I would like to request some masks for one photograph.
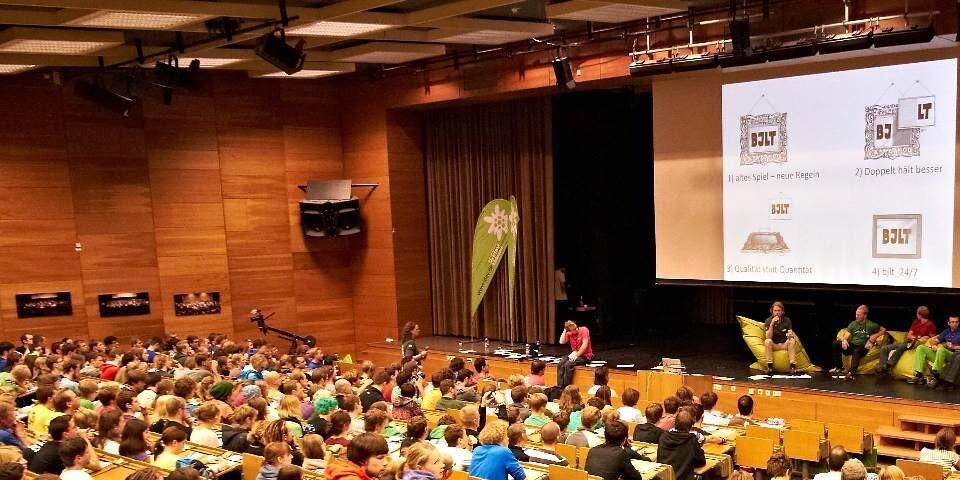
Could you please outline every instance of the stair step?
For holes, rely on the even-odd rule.
[[[904,440],[916,441],[929,444],[933,444],[935,442],[936,434],[914,431],[904,430],[891,426],[879,426],[875,433],[878,437],[892,438]]]
[[[908,459],[913,460],[919,460],[920,452],[911,448],[886,445],[877,445],[877,451],[878,455],[883,456]]]
[[[956,419],[909,414],[900,414],[897,419],[902,423],[905,422],[916,424],[929,425],[947,427],[953,427],[955,428],[960,427],[960,419]]]

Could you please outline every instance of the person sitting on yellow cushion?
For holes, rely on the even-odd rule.
[[[917,308],[916,317],[905,336],[904,341],[900,342],[895,342],[881,347],[879,362],[877,369],[877,375],[884,376],[889,375],[889,370],[895,366],[905,351],[918,345],[925,343],[928,339],[936,334],[936,327],[934,323],[929,320],[929,309],[925,306],[921,306]]]
[[[791,376],[796,373],[796,339],[792,327],[792,323],[789,317],[785,316],[785,308],[783,303],[779,301],[775,301],[772,305],[770,310],[771,316],[767,318],[764,324],[765,338],[764,344],[765,348],[766,372],[769,375],[773,374],[773,354],[774,350],[788,350]]]
[[[858,369],[861,360],[873,346],[879,337],[886,333],[885,328],[868,319],[869,309],[866,305],[860,305],[855,311],[855,320],[848,325],[847,330],[843,336],[833,342],[833,355],[834,367],[829,373],[842,373],[842,356],[847,355],[852,355],[850,368],[846,375],[846,379],[853,379]]]

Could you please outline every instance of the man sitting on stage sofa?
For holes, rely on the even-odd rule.
[[[929,320],[929,309],[925,306],[921,306],[917,308],[916,317],[913,321],[907,333],[903,342],[897,342],[881,347],[877,375],[888,375],[891,368],[895,367],[897,363],[905,351],[917,345],[924,344],[928,339],[936,334],[936,328],[933,322]]]
[[[956,351],[960,349],[960,319],[955,315],[948,317],[948,328],[943,331],[936,337],[930,341],[930,345],[920,345],[917,349],[914,362],[914,377],[908,380],[908,383],[924,384],[923,371],[927,360],[933,360],[931,372],[933,380],[929,386],[933,388],[937,387],[942,380],[955,381],[956,372],[960,366],[960,362],[951,361],[955,356]],[[944,369],[950,363],[950,369],[945,373]]]
[[[559,343],[564,344],[569,343],[572,351],[567,357],[562,358],[558,366],[558,385],[561,389],[572,383],[574,373],[576,365],[583,365],[593,358],[593,355],[589,329],[586,327],[578,327],[575,322],[569,320],[564,323],[564,330],[560,336]]]
[[[885,328],[868,319],[869,309],[866,305],[860,305],[855,311],[855,320],[848,325],[847,330],[840,339],[835,340],[833,344],[833,353],[834,367],[829,373],[842,373],[842,355],[852,355],[850,367],[846,375],[846,379],[853,379],[857,372],[861,360],[873,346],[879,337],[886,332]]]
[[[771,316],[767,318],[764,324],[765,338],[766,373],[769,375],[773,374],[773,366],[774,362],[773,355],[774,350],[787,350],[788,352],[790,367],[790,375],[796,374],[796,339],[792,327],[792,323],[789,317],[785,316],[785,309],[783,303],[779,301],[775,301],[772,305],[770,310]]]

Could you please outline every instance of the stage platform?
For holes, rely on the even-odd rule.
[[[739,336],[730,337],[729,327],[717,328],[706,328],[695,334],[709,340],[692,342],[688,339],[650,339],[646,341],[621,342],[605,341],[594,346],[594,353],[613,370],[619,364],[635,364],[634,370],[648,370],[658,365],[663,357],[677,358],[681,360],[689,373],[731,378],[735,382],[753,385],[762,388],[780,387],[862,395],[887,398],[960,405],[960,389],[948,392],[908,384],[903,380],[885,379],[879,380],[872,375],[860,375],[853,381],[835,379],[823,374],[812,374],[810,378],[767,379],[759,381],[749,380],[750,376],[764,373],[747,368],[755,360]],[[418,345],[445,352],[458,352],[465,349],[482,351],[482,342],[471,344],[469,338],[446,336],[434,336],[418,339]],[[569,353],[569,347],[561,345],[542,345],[542,352],[547,355],[559,356]],[[508,342],[491,341],[491,351],[496,348],[512,348]],[[524,343],[511,346],[520,353],[524,351]],[[826,371],[830,366],[821,365]],[[388,345],[383,343],[373,345]]]
[[[606,342],[596,345],[594,351],[611,369],[609,385],[619,393],[630,386],[640,392],[640,405],[659,401],[675,392],[680,385],[688,385],[698,394],[711,389],[719,394],[719,409],[736,413],[736,399],[743,394],[751,394],[755,402],[755,416],[759,418],[781,418],[788,422],[799,419],[858,426],[875,435],[880,454],[905,458],[916,458],[921,443],[903,449],[893,441],[885,442],[884,435],[889,434],[896,439],[908,418],[934,418],[943,424],[960,423],[960,392],[947,392],[914,386],[898,380],[877,380],[873,375],[861,375],[854,382],[838,380],[819,373],[808,379],[767,379],[754,381],[747,377],[758,373],[747,368],[753,359],[745,345],[730,340],[728,335],[713,334],[708,330],[698,330],[696,334],[704,339],[697,349],[688,341],[652,339],[630,343]],[[444,336],[418,338],[419,347],[429,347],[431,352],[424,362],[425,369],[431,373],[447,365],[451,356],[460,356],[470,360],[479,356],[487,357],[493,375],[503,379],[514,373],[525,374],[529,372],[529,360],[512,360],[496,356],[462,352],[466,350],[484,351],[482,342],[470,343],[470,339]],[[359,359],[369,359],[381,365],[400,360],[399,342],[374,342],[359,354]],[[682,360],[687,368],[687,375],[672,375],[650,370],[665,356]],[[573,381],[584,393],[593,383],[593,368],[578,367]],[[543,345],[542,354],[558,356],[570,351],[565,345]],[[556,367],[549,365],[546,374],[546,381],[549,386],[556,383]],[[503,342],[491,342],[491,350],[511,346]],[[634,364],[635,368],[616,368],[617,364]],[[521,354],[524,350],[523,343],[512,347]]]

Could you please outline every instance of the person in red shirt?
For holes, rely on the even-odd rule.
[[[925,306],[920,306],[917,310],[916,315],[903,342],[897,342],[881,347],[880,352],[880,357],[877,374],[880,375],[889,375],[889,369],[896,365],[897,362],[905,351],[927,341],[928,338],[937,334],[936,327],[934,323],[929,319],[929,309]]]
[[[562,358],[558,366],[558,387],[563,388],[572,383],[574,371],[577,365],[583,365],[593,358],[592,348],[589,329],[586,327],[578,327],[575,322],[569,320],[564,323],[564,330],[559,339],[559,343],[564,344],[569,343],[572,351],[568,356]]]

